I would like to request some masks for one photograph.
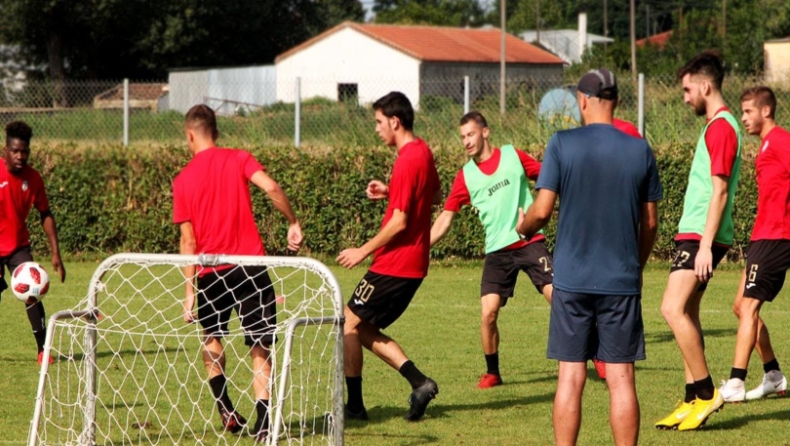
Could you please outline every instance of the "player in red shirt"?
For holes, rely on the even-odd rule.
[[[787,380],[781,371],[770,341],[768,330],[759,313],[763,303],[772,301],[782,288],[787,270],[790,266],[790,133],[777,125],[774,118],[776,107],[776,98],[770,87],[758,86],[744,91],[741,97],[742,121],[747,132],[752,135],[759,135],[763,141],[755,162],[758,193],[757,213],[747,254],[747,262],[733,306],[734,311],[739,319],[734,361],[729,381],[719,390],[726,402],[735,402],[757,399],[772,394],[786,394]],[[762,360],[765,373],[761,384],[747,393],[744,382],[751,353],[755,346]]]
[[[180,253],[185,255],[204,254],[253,255],[261,256],[266,253],[253,216],[249,182],[265,192],[290,224],[288,231],[288,249],[295,252],[300,248],[303,238],[300,224],[280,186],[248,152],[241,150],[217,148],[215,144],[218,134],[214,111],[205,105],[196,105],[188,111],[185,121],[187,142],[193,158],[176,177],[173,184],[173,220],[181,230]],[[188,281],[183,309],[185,323],[199,322],[203,330],[203,360],[224,428],[234,433],[239,432],[246,424],[246,420],[236,412],[228,395],[225,374],[225,356],[221,339],[228,331],[228,321],[232,308],[237,311],[253,363],[253,390],[255,394],[257,419],[251,433],[259,443],[265,442],[268,435],[269,383],[271,372],[270,346],[274,341],[273,329],[276,323],[275,295],[266,267],[225,267],[206,268],[193,265],[184,268],[185,277],[198,279]],[[196,299],[198,304],[196,317],[194,310]]]
[[[486,230],[486,248],[485,263],[481,283],[481,339],[487,370],[480,378],[477,388],[484,389],[503,384],[500,373],[498,349],[500,338],[497,322],[499,311],[513,295],[519,271],[524,271],[529,277],[539,293],[543,294],[547,301],[551,301],[553,273],[553,258],[545,247],[543,234],[538,234],[528,241],[520,239],[515,231],[516,217],[519,205],[519,196],[530,194],[528,180],[537,180],[542,164],[523,151],[507,146],[502,149],[491,147],[489,140],[490,130],[483,115],[478,112],[470,112],[460,119],[461,138],[466,150],[472,161],[457,173],[443,211],[435,221],[431,230],[431,246],[435,244],[447,234],[455,216],[463,206],[473,205],[471,195],[475,194],[475,206],[484,205],[487,210],[479,209],[478,215]],[[494,184],[503,185],[492,194],[486,192]],[[465,171],[471,172],[472,180],[468,183],[465,176]],[[510,164],[516,160],[520,161],[521,169]],[[514,218],[500,218],[500,213]]]
[[[362,346],[371,351],[407,379],[412,388],[409,411],[405,418],[414,422],[422,417],[428,404],[439,392],[437,383],[420,372],[395,341],[381,332],[398,319],[406,309],[427,273],[430,247],[431,207],[441,201],[440,184],[432,153],[426,143],[413,134],[414,113],[410,101],[401,92],[391,92],[374,103],[376,130],[385,144],[399,150],[388,186],[377,180],[368,183],[367,196],[373,200],[388,199],[388,205],[379,233],[361,247],[343,250],[336,259],[343,267],[352,268],[372,254],[373,264],[357,286],[345,309],[344,342],[344,364],[348,395],[345,413],[346,419],[366,420],[368,416],[362,399]]]
[[[3,216],[0,220],[0,279],[4,278],[4,267],[11,273],[23,262],[33,261],[30,246],[29,231],[26,224],[27,217],[34,206],[39,212],[42,226],[49,242],[53,268],[63,282],[66,276],[66,271],[60,256],[56,223],[50,208],[43,181],[39,173],[27,164],[30,153],[30,141],[32,137],[32,130],[25,122],[15,121],[6,126],[6,141],[3,158],[0,162],[0,208]],[[27,313],[37,345],[38,351],[37,362],[41,365],[46,334],[46,322],[44,305],[39,301],[26,304]],[[4,280],[0,280],[0,293],[9,287]],[[53,363],[54,359],[50,356],[49,363]]]
[[[634,137],[642,139],[642,135],[639,132],[636,126],[635,126],[630,122],[614,118],[613,117],[613,123],[612,123],[614,127],[622,132]]]

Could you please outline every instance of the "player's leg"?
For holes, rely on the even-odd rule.
[[[610,397],[610,423],[616,445],[636,445],[639,434],[640,410],[635,387],[634,362],[645,358],[644,330],[640,295],[632,296],[600,296],[596,301],[596,331],[598,335],[598,344],[596,356],[606,363],[607,384]]]
[[[767,328],[760,317],[759,313],[763,304],[772,301],[780,292],[785,280],[786,272],[790,264],[790,241],[782,240],[761,240],[750,243],[748,250],[747,263],[742,280],[737,302],[737,313],[739,317],[739,325],[734,362],[730,378],[721,391],[727,401],[740,401],[750,399],[755,399],[775,393],[784,394],[787,388],[787,381],[779,369],[779,365],[771,347]],[[762,384],[746,393],[744,385],[751,352],[756,346],[762,357],[765,373]]]
[[[500,309],[507,304],[508,298],[512,296],[516,284],[518,272],[517,263],[518,254],[519,250],[497,251],[486,255],[481,282],[481,321],[480,330],[482,347],[486,364],[486,373],[481,376],[478,383],[478,388],[483,389],[503,384],[499,367],[499,351],[500,335],[497,322]]]
[[[344,310],[344,370],[347,392],[347,401],[345,407],[345,419],[367,420],[368,416],[364,405],[362,393],[362,381],[363,359],[362,344],[360,340],[359,327],[362,321],[347,305]]]
[[[235,433],[241,430],[247,421],[236,412],[227,391],[227,380],[225,374],[225,356],[221,338],[228,332],[227,326],[230,315],[235,304],[235,300],[221,277],[226,272],[210,272],[197,279],[198,292],[196,300],[198,307],[198,321],[203,330],[203,361],[207,372],[208,382],[217,405],[223,426],[226,430]]]
[[[259,442],[265,442],[268,436],[269,428],[269,416],[270,398],[269,391],[272,367],[270,352],[270,346],[276,341],[274,333],[276,325],[276,299],[273,287],[266,267],[254,266],[234,269],[226,279],[227,283],[235,284],[233,292],[237,302],[237,310],[242,328],[245,334],[245,344],[250,347],[250,353],[253,365],[253,374],[252,383],[255,396],[256,419],[250,434]]]
[[[347,318],[345,331],[356,331],[360,344],[372,352],[386,363],[398,371],[408,381],[412,388],[409,412],[405,418],[411,421],[416,421],[422,417],[428,404],[438,393],[438,386],[436,382],[424,375],[407,356],[399,344],[380,331],[396,321],[405,311],[423,280],[380,275],[369,271],[357,287],[347,306],[349,312],[357,316],[350,321]],[[361,383],[361,366],[360,368],[360,385]]]
[[[559,361],[558,382],[553,409],[553,419],[556,445],[576,445],[581,422],[582,395],[586,380],[586,362],[594,355],[589,346],[591,332],[595,329],[595,317],[594,298],[587,295],[572,293],[554,289],[552,300],[549,328],[547,356]]]
[[[37,346],[37,360],[39,365],[41,364],[46,336],[46,315],[43,303],[40,301],[30,305],[26,305],[26,311]],[[22,263],[34,260],[29,245],[16,249],[7,259],[7,263],[9,272],[9,279],[14,270]],[[49,363],[54,363],[54,358],[50,356]]]

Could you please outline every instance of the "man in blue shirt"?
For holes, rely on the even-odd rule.
[[[613,112],[617,97],[617,84],[614,76],[609,70],[599,69],[584,74],[578,85],[577,98],[584,127],[558,132],[549,141],[536,187],[539,191],[536,199],[526,212],[521,211],[517,231],[528,238],[549,222],[558,196],[561,202],[555,248],[555,273],[548,342],[548,357],[559,361],[558,385],[552,412],[556,445],[576,445],[581,419],[581,398],[586,379],[586,361],[596,356],[606,363],[607,384],[610,390],[610,416],[615,445],[636,445],[638,440],[640,416],[634,378],[634,361],[645,359],[643,325],[641,313],[641,275],[654,243],[657,230],[657,203],[663,196],[653,152],[645,141],[626,135],[612,126]]]

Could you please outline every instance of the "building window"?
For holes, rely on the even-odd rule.
[[[350,102],[357,104],[358,102],[358,84],[354,83],[339,83],[338,86],[338,101],[343,103]]]

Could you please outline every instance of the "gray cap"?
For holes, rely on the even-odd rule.
[[[579,82],[577,90],[590,97],[596,97],[604,99],[616,99],[618,96],[618,89],[615,75],[611,71],[602,68],[591,70],[584,75]]]

